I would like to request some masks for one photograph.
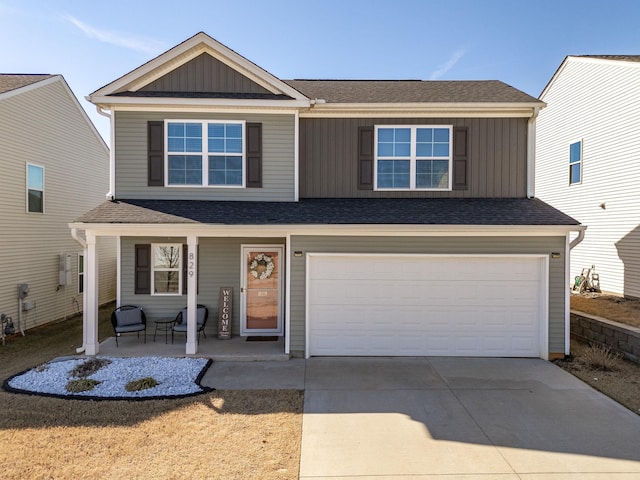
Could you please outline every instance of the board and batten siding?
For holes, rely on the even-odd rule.
[[[448,255],[457,254],[539,254],[549,255],[553,252],[565,252],[565,236],[555,237],[362,237],[291,236],[291,250],[309,253],[361,253],[428,254]],[[564,253],[559,259],[549,259],[549,353],[565,353],[565,272]],[[291,333],[290,350],[297,355],[303,355],[305,348],[305,313],[306,261],[305,257],[292,257],[291,262],[291,315],[290,319]]]
[[[330,119],[316,118],[300,118],[300,198],[397,197],[441,198],[446,197],[495,197],[510,198],[527,196],[527,118],[477,118],[401,119],[337,118]],[[468,189],[436,192],[414,191],[393,192],[358,189],[358,127],[376,125],[450,125],[469,128]]]
[[[583,241],[571,251],[570,279],[579,275],[582,269],[595,265],[603,291],[640,298],[640,183],[640,63],[576,58],[570,57],[562,70],[558,73],[542,99],[548,106],[542,110],[537,121],[536,196],[588,226]],[[583,144],[582,184],[569,185],[569,145],[581,139]]]
[[[115,119],[115,142],[116,198],[125,199],[204,200],[294,201],[294,115],[248,114],[244,115],[236,114],[197,113],[130,112],[116,111],[114,115]],[[148,187],[147,182],[147,121],[162,121],[166,119],[195,120],[242,120],[262,123],[262,188],[194,187]]]
[[[78,293],[77,260],[82,248],[72,239],[68,224],[87,211],[103,202],[109,187],[109,151],[81,112],[80,107],[61,79],[0,100],[0,168],[2,172],[0,235],[0,312],[12,317],[15,323],[18,318],[17,284],[29,283],[30,292],[25,301],[33,302],[34,308],[23,312],[23,319],[27,328],[66,318],[82,311],[83,295]],[[116,299],[116,239],[99,238],[98,253],[100,285],[98,302],[103,304]],[[44,213],[27,213],[26,198],[26,166],[28,162],[44,168]],[[71,255],[72,285],[58,286],[59,258],[60,254]]]
[[[210,313],[205,331],[207,335],[217,335],[217,320],[219,293],[221,287],[233,287],[232,336],[240,335],[240,318],[241,244],[264,245],[285,245],[285,239],[271,238],[211,238],[203,237],[199,239],[198,253],[199,257],[198,268],[198,285],[197,302],[206,306]],[[186,244],[186,238],[182,237],[161,238],[157,237],[121,237],[122,272],[121,287],[121,305],[134,304],[143,308],[150,322],[155,318],[174,318],[186,305],[187,295],[142,295],[134,293],[135,265],[135,244],[168,243],[177,243]],[[284,268],[280,271],[284,273]]]
[[[219,92],[248,94],[252,93],[271,94],[271,92],[207,53],[203,53],[167,74],[142,87],[139,91],[162,92]]]

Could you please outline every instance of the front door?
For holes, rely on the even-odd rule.
[[[282,316],[283,247],[270,245],[256,246],[242,245],[241,308],[241,335],[283,335]]]

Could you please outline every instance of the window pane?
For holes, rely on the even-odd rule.
[[[416,162],[416,188],[448,188],[448,161],[430,160],[420,160]]]
[[[570,163],[579,162],[581,159],[581,142],[577,142],[570,145]]]
[[[233,170],[229,170],[231,171],[227,171],[226,180],[226,184],[229,185],[241,185],[242,183],[242,173],[241,171]]]
[[[393,144],[391,143],[379,143],[378,146],[378,155],[382,157],[389,157],[393,156]]]
[[[434,129],[433,130],[434,142],[443,142],[448,143],[449,141],[449,134],[450,132],[448,128],[436,128]]]
[[[39,213],[43,213],[43,192],[34,190],[28,190],[28,212]]]
[[[378,174],[382,174],[393,173],[393,161],[391,160],[380,160],[378,163]]]
[[[384,160],[378,162],[378,188],[409,188],[410,184],[410,160]]]
[[[168,151],[171,152],[184,152],[185,150],[185,142],[184,138],[175,138],[169,137],[168,140]]]
[[[571,184],[580,183],[581,181],[581,165],[580,163],[577,163],[570,165],[570,182]]]
[[[27,187],[31,189],[44,190],[43,179],[43,168],[38,166],[32,165],[28,165],[28,169]]]
[[[410,142],[411,138],[411,130],[408,128],[398,128],[396,129],[395,130],[395,142]]]
[[[175,271],[154,271],[154,293],[170,293],[177,294],[179,286],[179,272]]]
[[[184,156],[175,156],[169,156],[168,179],[168,183],[171,185],[202,185],[202,157],[194,155]]]
[[[389,143],[393,142],[394,138],[394,130],[390,128],[381,128],[379,129],[378,130],[378,141],[381,142]]]
[[[154,245],[153,250],[153,264],[154,268],[173,268],[178,269],[180,266],[180,254],[181,250],[180,246],[172,245]]]
[[[224,124],[218,123],[209,123],[208,126],[208,136],[211,138],[224,138],[225,134]]]
[[[200,139],[202,135],[202,127],[200,123],[187,123],[185,126],[185,136],[188,138],[196,138]]]
[[[411,147],[410,143],[396,143],[395,146],[394,152],[394,156],[401,156],[406,157],[410,156],[411,152]]]
[[[185,133],[185,124],[183,123],[169,123],[168,126],[168,136],[171,137],[184,137]]]
[[[227,139],[226,144],[226,148],[225,152],[228,153],[242,153],[242,141],[241,139],[237,139],[231,138],[233,139]]]
[[[202,142],[200,138],[186,138],[185,151],[188,152],[200,152],[202,149]]]
[[[229,169],[237,170],[241,171],[242,167],[242,158],[240,157],[233,156],[231,157],[225,157],[226,159],[226,168]]]
[[[393,162],[394,164],[394,173],[400,173],[404,174],[404,173],[408,174],[410,170],[410,161],[406,160],[398,160]]]
[[[429,157],[433,156],[433,145],[430,143],[418,143],[416,146],[416,155],[419,157]]]
[[[224,139],[222,138],[209,138],[208,141],[208,152],[211,153],[224,153]]]
[[[241,139],[242,137],[242,125],[240,124],[226,124],[226,137],[229,138]]]
[[[200,152],[202,149],[202,127],[200,123],[189,123],[173,122],[168,124],[167,129],[168,134],[167,143],[168,152]]]
[[[378,174],[378,188],[392,188],[393,186],[393,175],[389,174]]]
[[[434,173],[445,174],[443,173],[448,173],[449,165],[449,161],[435,160],[431,162],[432,166],[432,170]]]
[[[208,126],[208,151],[211,153],[242,153],[243,149],[242,132],[242,124],[209,123]]]
[[[433,146],[433,156],[438,157],[448,157],[449,155],[449,144],[437,143],[436,142]]]
[[[209,185],[242,185],[242,157],[236,156],[209,156]]]
[[[422,142],[429,143],[433,142],[433,129],[429,128],[418,128],[417,131],[416,137],[417,142]]]

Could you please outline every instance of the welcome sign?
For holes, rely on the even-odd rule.
[[[218,339],[231,339],[232,307],[233,287],[220,287],[219,304]]]

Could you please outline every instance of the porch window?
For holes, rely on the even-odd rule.
[[[155,295],[181,295],[182,291],[182,244],[152,244],[152,273],[151,277],[152,281],[152,293]]]
[[[27,164],[27,212],[34,213],[44,213],[44,169],[43,167],[31,164]]]
[[[245,155],[244,148],[245,122],[241,121],[166,121],[166,137],[167,141],[166,162],[168,185],[173,186],[204,186],[227,187],[245,187]]]
[[[451,143],[453,127],[444,125],[432,126],[377,126],[375,132],[375,190],[451,190],[451,184],[452,152]]]
[[[82,254],[78,254],[78,276],[77,274],[78,282],[78,294],[82,294],[84,291],[84,255]]]

